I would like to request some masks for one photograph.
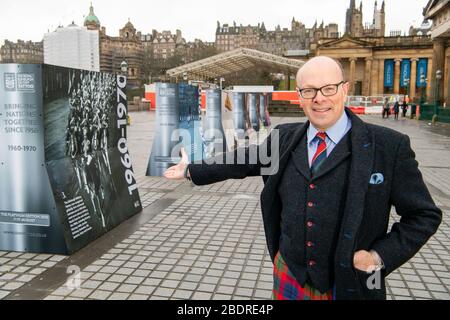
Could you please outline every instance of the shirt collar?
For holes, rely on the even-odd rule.
[[[329,139],[335,144],[337,144],[342,138],[345,135],[349,119],[345,111],[345,109],[339,119],[332,127],[325,131]],[[315,137],[318,132],[319,132],[314,126],[311,122],[310,123],[307,134],[308,142],[309,145]]]

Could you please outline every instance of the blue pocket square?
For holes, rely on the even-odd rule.
[[[373,185],[378,185],[383,183],[384,182],[384,178],[383,174],[379,173],[373,173],[371,177],[369,183]]]

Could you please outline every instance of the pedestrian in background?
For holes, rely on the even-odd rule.
[[[399,100],[395,101],[393,109],[394,113],[394,116],[395,120],[398,120],[400,108],[400,106],[398,101]]]
[[[407,99],[404,99],[402,105],[402,117],[406,117],[406,114],[408,107],[406,100]]]
[[[388,119],[389,115],[389,102],[387,96],[384,101],[382,114],[382,118],[385,118],[385,114]]]

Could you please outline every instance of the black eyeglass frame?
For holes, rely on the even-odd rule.
[[[339,89],[339,86],[348,82],[344,80],[336,84],[328,84],[319,88],[307,88],[299,89],[298,87],[296,88],[299,95],[304,99],[313,99],[318,95],[316,94],[320,91],[323,96],[328,97],[336,95]],[[335,86],[336,88],[336,92],[333,94],[328,95],[323,93],[322,89],[329,86]],[[309,98],[305,98],[302,93],[305,90],[315,90],[315,92],[314,96]]]

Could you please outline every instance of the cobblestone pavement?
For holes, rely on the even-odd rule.
[[[144,210],[118,227],[70,257],[53,255],[0,252],[0,299],[210,299],[270,299],[272,286],[272,265],[266,248],[259,203],[259,194],[263,187],[262,180],[258,177],[241,180],[230,180],[212,185],[199,187],[187,182],[170,181],[157,177],[146,177],[145,173],[154,134],[154,114],[147,112],[131,113],[132,123],[129,129],[129,147],[133,162]],[[424,177],[436,202],[444,211],[444,219],[438,232],[415,257],[387,278],[388,299],[394,300],[415,299],[450,299],[449,245],[450,201],[450,127],[431,127],[428,123],[402,119],[397,122],[393,119],[383,120],[379,117],[367,116],[364,120],[396,129],[409,135]],[[70,266],[76,266],[81,270],[79,288],[71,290],[66,284],[69,275],[67,271]],[[273,124],[305,120],[290,118],[273,118]],[[391,223],[399,219],[393,210]]]

